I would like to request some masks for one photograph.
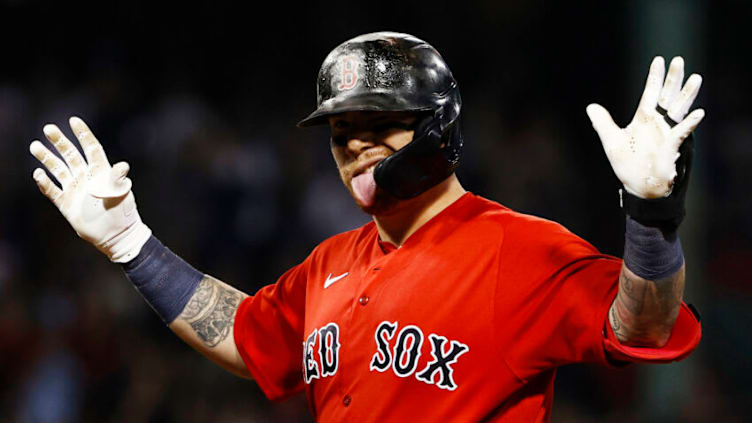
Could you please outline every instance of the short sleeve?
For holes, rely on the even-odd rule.
[[[609,358],[619,361],[626,362],[667,363],[684,359],[697,347],[701,338],[701,327],[698,315],[687,304],[681,303],[680,311],[667,344],[660,348],[632,347],[621,344],[616,338],[607,320],[604,326],[604,348]]]
[[[618,279],[623,261],[618,258],[600,253],[591,245],[554,222],[537,219],[505,231],[501,257],[499,291],[496,308],[503,311],[503,318],[497,321],[512,337],[512,348],[502,354],[521,378],[555,367],[572,363],[591,362],[614,365],[624,362],[648,362],[661,363],[684,359],[697,345],[701,336],[699,321],[686,304],[682,304],[680,312],[668,344],[661,348],[628,347],[619,343],[609,325],[607,316],[618,290]]]
[[[262,288],[254,295],[245,299],[239,306],[234,323],[234,337],[237,348],[251,375],[268,398],[272,400],[281,400],[303,389],[302,368],[302,342],[305,314],[305,301],[308,261],[304,261],[281,276],[276,283]]]
[[[604,350],[603,324],[609,307],[615,297],[622,260],[601,253],[591,245],[554,222],[530,217],[505,228],[500,257],[499,279],[495,305],[497,332],[502,343],[502,354],[520,378],[524,379],[562,365],[583,362],[595,362],[608,363]]]

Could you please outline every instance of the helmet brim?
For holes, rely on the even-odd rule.
[[[320,107],[305,118],[297,123],[298,127],[308,127],[328,124],[328,117],[338,114],[348,112],[362,111],[375,112],[398,112],[402,111],[411,112],[422,112],[429,111],[433,109],[430,105],[416,104],[412,104],[405,102],[386,93],[377,93],[379,92],[350,96],[342,99],[336,98],[323,102]]]

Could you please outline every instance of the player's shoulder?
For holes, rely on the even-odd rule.
[[[565,227],[559,223],[546,218],[517,211],[510,208],[497,202],[471,193],[474,206],[474,218],[479,221],[492,223],[498,225],[504,228],[515,229],[522,228],[540,230],[563,231],[568,231]]]
[[[497,202],[477,195],[473,195],[474,209],[474,220],[477,226],[483,230],[501,231],[504,237],[525,240],[551,241],[563,237],[574,237],[575,235],[560,223],[546,218],[517,211]]]

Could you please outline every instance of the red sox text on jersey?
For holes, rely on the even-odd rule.
[[[430,353],[433,359],[421,370],[416,372],[423,344],[425,339],[424,333],[417,325],[408,325],[401,329],[395,338],[399,326],[397,322],[384,321],[377,328],[374,334],[376,350],[369,364],[369,371],[387,372],[391,369],[396,376],[404,378],[414,375],[417,380],[429,384],[433,384],[442,389],[455,390],[457,386],[452,376],[453,371],[452,364],[456,362],[460,356],[469,350],[468,346],[456,340],[449,341],[446,337],[432,333],[427,336],[431,346]],[[340,343],[338,325],[332,322],[320,329],[314,329],[303,344],[303,366],[305,382],[310,384],[311,380],[336,375],[339,358]]]

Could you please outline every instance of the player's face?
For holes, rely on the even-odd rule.
[[[382,160],[405,146],[412,141],[414,132],[412,128],[416,120],[415,114],[407,112],[346,112],[329,117],[331,132],[331,148],[343,182],[361,209],[368,214],[377,215],[386,213],[396,205],[399,200],[377,187],[374,192],[359,186],[354,188],[353,179],[363,179],[364,174],[372,174],[377,164]]]

